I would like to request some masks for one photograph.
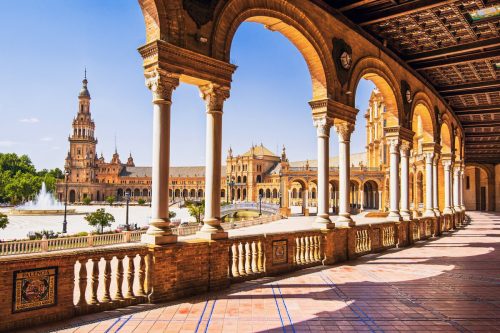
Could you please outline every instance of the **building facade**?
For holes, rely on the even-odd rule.
[[[91,116],[90,103],[91,99],[86,77],[78,97],[78,111],[72,123],[72,131],[69,137],[69,150],[65,162],[65,169],[68,175],[68,201],[72,203],[82,202],[86,197],[95,202],[104,202],[110,195],[117,201],[123,201],[128,192],[132,201],[143,200],[148,203],[151,199],[151,167],[136,166],[131,153],[126,162],[122,162],[116,149],[110,160],[96,154],[98,140],[95,136],[95,124]],[[228,150],[226,162],[222,167],[220,200],[225,202],[260,201],[281,205],[285,214],[290,214],[290,207],[297,206],[302,207],[302,214],[309,214],[309,208],[317,207],[317,161],[289,161],[284,146],[279,156],[261,144],[251,146],[249,150],[242,154],[234,154],[232,148]],[[368,132],[374,134],[370,139],[367,146],[368,153],[351,154],[352,172],[350,187],[351,209],[363,210],[368,209],[386,210],[384,180],[386,179],[385,164],[381,167],[373,158],[373,154],[381,154],[372,149],[375,141],[378,147],[383,146],[382,140],[377,136],[376,123],[381,118],[379,110],[383,110],[383,99],[374,92],[366,116],[374,121],[369,121]],[[182,167],[170,167],[169,188],[169,199],[171,203],[186,200],[198,201],[205,199],[205,166],[184,166]],[[329,163],[329,203],[331,212],[338,212],[338,157],[332,157]],[[58,182],[57,187],[57,194],[60,201],[65,201],[65,182]]]

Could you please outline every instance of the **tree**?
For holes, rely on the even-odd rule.
[[[106,227],[110,227],[113,222],[115,222],[115,220],[114,216],[109,213],[105,213],[105,209],[101,208],[102,209],[99,209],[95,212],[88,214],[85,218],[89,225],[94,227],[96,228],[98,232],[102,233],[105,226]]]
[[[110,205],[111,206],[112,206],[115,200],[114,196],[109,196],[105,199]]]
[[[7,215],[6,215],[2,213],[0,213],[0,229],[5,229],[7,226],[9,222],[8,219]]]
[[[82,199],[84,205],[88,205],[92,202],[91,201],[90,197],[84,197],[83,200]]]
[[[205,208],[205,202],[203,201],[200,203],[192,203],[188,206],[188,210],[189,214],[195,218],[197,222],[197,223],[201,224],[204,216]]]

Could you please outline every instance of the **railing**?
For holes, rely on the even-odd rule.
[[[103,256],[92,257],[77,261],[75,267],[75,282],[74,293],[76,297],[74,304],[79,311],[98,306],[115,305],[114,307],[121,307],[125,305],[137,304],[146,301],[146,297],[149,287],[149,268],[151,267],[150,256],[142,250],[134,250],[125,252],[104,254]]]
[[[146,232],[144,229],[139,231],[134,231],[108,234],[73,237],[65,237],[50,239],[43,238],[40,240],[24,241],[20,241],[0,243],[0,256],[6,255],[23,254],[52,251],[73,249],[118,244],[132,242],[139,242],[142,234]]]
[[[378,167],[358,166],[351,166],[350,169],[352,171],[360,171],[377,172],[381,172],[383,171],[380,166]],[[307,167],[307,169],[304,165],[304,167],[289,167],[288,170],[292,172],[315,171],[319,170],[318,169],[317,167]],[[329,171],[332,172],[339,172],[339,167],[329,167]]]
[[[235,278],[256,275],[264,272],[265,254],[264,243],[259,239],[252,240],[239,240],[233,243],[230,248],[231,267],[230,276]]]
[[[368,229],[357,229],[356,232],[355,249],[355,253],[359,254],[360,253],[370,252],[371,250],[371,241]]]
[[[392,224],[391,226],[387,226],[382,228],[382,244],[384,247],[391,246],[395,245],[395,228]]]
[[[321,262],[321,237],[317,235],[312,235],[310,236],[300,236],[295,238],[296,245],[294,258],[297,265],[304,265]]]

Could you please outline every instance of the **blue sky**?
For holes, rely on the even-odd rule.
[[[89,89],[92,97],[91,111],[96,124],[96,134],[99,140],[98,149],[109,160],[114,150],[114,135],[123,161],[131,151],[137,165],[151,165],[151,138],[152,116],[151,95],[144,85],[142,61],[136,49],[144,43],[144,25],[142,15],[136,0],[26,0],[26,1],[0,1],[0,113],[0,152],[13,152],[30,155],[37,168],[62,167],[69,145],[67,139],[70,132],[72,120],[77,111],[77,99],[85,65],[88,70]],[[234,78],[230,99],[225,103],[223,123],[223,159],[230,144],[236,154],[245,152],[253,144],[263,144],[274,151],[286,144],[289,160],[314,159],[316,154],[316,138],[308,102],[311,97],[311,82],[306,64],[298,50],[284,37],[255,23],[245,23],[238,30],[232,45],[231,61],[238,66]],[[171,160],[173,165],[204,165],[205,107],[196,87],[183,84],[175,92],[173,98],[171,144]],[[365,122],[363,116],[373,84],[365,80],[358,87],[356,106],[361,110],[352,139],[352,152],[365,151]],[[331,155],[338,153],[338,140],[332,130]]]

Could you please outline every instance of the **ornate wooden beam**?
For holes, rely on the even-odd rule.
[[[496,92],[500,91],[500,87],[498,86],[491,86],[487,87],[478,87],[474,89],[465,90],[461,90],[449,91],[441,92],[442,97],[447,97],[463,95],[475,94],[484,93]]]
[[[462,121],[462,125],[464,128],[467,127],[482,127],[480,128],[489,127],[493,127],[500,126],[500,122],[497,121],[497,122],[486,121],[482,122],[470,122]]]
[[[494,114],[500,112],[500,104],[496,104],[492,105],[485,105],[472,107],[456,108],[453,109],[455,114],[458,116],[465,115],[488,114]]]
[[[451,0],[416,0],[414,1],[410,1],[377,10],[373,10],[363,15],[358,15],[352,17],[353,21],[361,26],[365,26],[395,18],[415,13],[416,12],[434,8],[445,4],[455,2]]]
[[[465,133],[465,138],[471,137],[475,137],[486,138],[493,137],[495,138],[500,137],[500,132],[489,132],[485,133]]]
[[[453,46],[430,51],[413,54],[411,55],[403,56],[403,59],[409,63],[436,58],[460,54],[484,49],[485,48],[489,48],[500,47],[500,37],[490,38],[476,41],[469,43],[461,44]]]
[[[418,70],[421,70],[454,65],[475,61],[488,59],[496,57],[500,57],[500,50],[498,49],[491,50],[482,52],[478,52],[471,54],[451,56],[446,58],[440,59],[417,62],[413,63],[412,67]]]
[[[500,79],[495,80],[470,83],[458,85],[454,85],[438,87],[437,88],[440,93],[443,93],[457,91],[462,91],[475,90],[473,89],[492,87],[496,86],[499,91],[500,89]]]

